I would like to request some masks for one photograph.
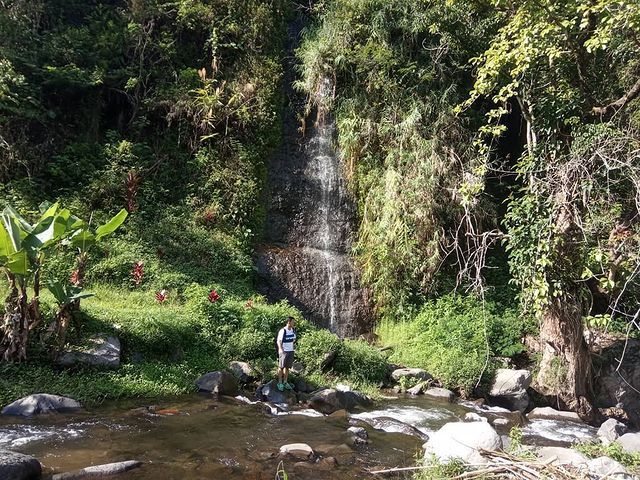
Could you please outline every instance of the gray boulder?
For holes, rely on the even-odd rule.
[[[322,389],[311,394],[311,396],[308,401],[310,407],[324,414],[330,414],[339,410],[343,410],[351,411],[358,407],[362,406],[366,407],[372,405],[371,399],[362,393],[355,391],[340,391],[333,389]]]
[[[578,467],[587,465],[588,459],[586,456],[579,452],[570,448],[558,447],[551,447],[540,447],[536,452],[536,453],[542,463],[548,463],[547,462],[560,465],[572,465]]]
[[[293,405],[297,404],[297,399],[296,394],[290,390],[279,391],[277,387],[277,380],[271,380],[271,381],[261,386],[257,389],[256,394],[259,400],[270,402],[276,404],[286,404]]]
[[[204,374],[194,382],[200,391],[210,392],[215,394],[222,395],[234,396],[238,394],[238,383],[235,377],[231,373],[224,371],[215,371]]]
[[[629,453],[640,452],[640,433],[626,433],[618,438],[615,442],[621,445],[624,451]]]
[[[303,443],[294,443],[281,446],[279,451],[281,455],[286,455],[301,459],[308,459],[313,458],[314,452],[312,448],[307,444]]]
[[[247,362],[233,361],[229,363],[229,367],[234,376],[242,383],[249,383],[254,382],[257,378],[256,372],[254,370]]]
[[[32,416],[33,415],[51,413],[63,413],[76,411],[82,409],[82,404],[73,399],[56,395],[44,394],[34,394],[18,400],[6,406],[2,410],[2,415]]]
[[[391,373],[391,377],[394,381],[399,382],[403,378],[407,378],[414,381],[424,381],[431,380],[433,377],[423,369],[415,368],[400,368],[395,370]]]
[[[489,394],[491,402],[512,410],[518,410],[524,412],[529,405],[530,401],[529,396],[526,390],[531,385],[532,376],[530,371],[526,370],[498,369],[491,387]]]
[[[408,389],[407,392],[408,394],[416,396],[422,394],[425,387],[425,382],[421,382],[419,383],[413,387]]]
[[[588,461],[587,466],[590,472],[598,476],[598,478],[604,478],[613,480],[616,479],[630,479],[635,478],[631,476],[623,465],[609,457],[603,456]]]
[[[565,411],[559,411],[554,409],[550,407],[537,407],[527,414],[527,419],[531,420],[536,419],[559,420],[570,421],[578,423],[584,423],[580,418],[577,413],[573,412]]]
[[[86,340],[83,345],[77,346],[63,353],[57,360],[58,365],[69,366],[79,364],[98,366],[118,367],[120,363],[121,344],[118,338],[102,334],[98,334]]]
[[[387,432],[391,432],[400,433],[417,437],[424,441],[428,441],[430,436],[411,425],[391,417],[377,417],[373,418],[360,419],[367,423],[377,430],[381,430]]]
[[[442,388],[435,387],[427,389],[424,393],[425,395],[436,399],[446,401],[451,403],[455,400],[455,395],[452,391]]]
[[[87,467],[79,470],[57,474],[54,474],[51,478],[51,480],[80,480],[93,477],[105,477],[123,473],[141,466],[143,462],[132,460],[126,461]]]
[[[478,452],[482,450],[494,451],[502,448],[503,444],[501,438],[493,428],[487,422],[455,422],[446,424],[439,430],[432,434],[428,442],[424,445],[425,453],[435,455],[442,463],[457,458],[467,463],[485,463],[489,461]]]
[[[612,418],[610,418],[603,423],[598,430],[597,435],[601,441],[604,445],[608,445],[613,442],[621,436],[628,432],[628,427],[624,424]]]
[[[0,479],[5,480],[36,480],[41,477],[42,467],[38,460],[30,456],[6,450],[0,450]]]

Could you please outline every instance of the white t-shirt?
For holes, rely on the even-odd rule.
[[[289,329],[286,327],[282,327],[278,333],[277,340],[278,346],[282,343],[282,350],[285,352],[289,352],[294,351],[294,342],[296,338],[296,334],[294,329]]]

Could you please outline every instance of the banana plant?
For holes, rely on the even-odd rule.
[[[26,360],[26,348],[29,331],[36,327],[40,322],[39,300],[41,267],[45,257],[45,251],[72,233],[83,228],[85,224],[66,209],[61,209],[58,204],[43,203],[40,207],[40,216],[35,223],[29,223],[12,206],[7,206],[0,214],[0,269],[4,270],[9,284],[9,294],[5,302],[5,312],[0,330],[0,353],[5,360],[12,361]],[[31,281],[34,292],[33,298],[29,303],[27,289]]]
[[[58,308],[54,321],[49,328],[49,333],[55,335],[55,354],[59,353],[65,344],[66,336],[67,331],[73,317],[73,307],[75,303],[84,298],[88,298],[95,295],[89,292],[85,292],[82,287],[63,283],[56,279],[46,281],[47,289],[51,292],[57,302]]]

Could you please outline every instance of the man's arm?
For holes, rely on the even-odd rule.
[[[284,333],[283,329],[280,329],[277,336],[277,339],[278,353],[281,354],[283,353],[283,337]]]

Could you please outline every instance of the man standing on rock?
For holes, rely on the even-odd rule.
[[[293,390],[293,385],[288,383],[288,373],[293,363],[294,355],[294,343],[296,340],[296,334],[294,328],[295,318],[288,316],[286,326],[280,329],[276,339],[278,350],[278,382],[277,386],[278,390],[283,391],[285,388],[289,390]]]

